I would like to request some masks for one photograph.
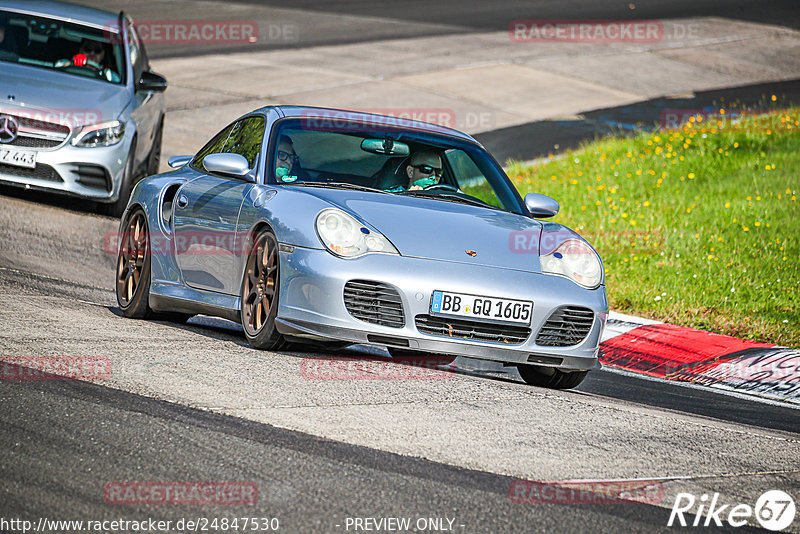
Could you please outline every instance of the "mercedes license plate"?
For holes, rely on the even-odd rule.
[[[36,152],[13,149],[0,146],[0,163],[16,166],[30,168],[36,168]]]

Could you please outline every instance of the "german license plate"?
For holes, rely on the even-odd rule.
[[[524,324],[529,324],[531,319],[533,303],[529,301],[517,300],[448,292],[438,290],[433,292],[430,309],[430,313],[477,319],[481,319]]]
[[[0,163],[5,164],[29,168],[36,168],[36,152],[32,151],[26,151],[7,148],[0,146]]]

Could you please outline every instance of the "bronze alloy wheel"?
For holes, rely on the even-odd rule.
[[[147,226],[144,213],[138,209],[130,215],[125,226],[118,258],[117,275],[117,295],[120,306],[124,309],[131,306],[138,294],[140,286],[150,274],[145,272],[148,249],[148,237]]]
[[[273,307],[277,305],[278,259],[277,241],[271,233],[265,231],[256,238],[253,251],[249,256],[245,272],[242,295],[242,305],[243,325],[249,336],[257,336],[270,321],[270,315],[275,316]]]
[[[167,310],[156,312],[149,307],[151,272],[150,242],[146,216],[140,208],[134,208],[127,216],[125,222],[121,227],[122,237],[118,258],[116,288],[117,299],[123,315],[129,318],[145,319],[149,318],[181,323],[185,322],[193,315],[189,313]]]

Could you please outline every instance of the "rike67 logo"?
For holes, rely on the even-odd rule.
[[[734,505],[721,503],[717,492],[709,499],[709,495],[703,494],[698,500],[694,495],[687,493],[678,493],[674,503],[667,523],[667,527],[676,526],[706,527],[711,526],[723,527],[725,522],[730,527],[740,527],[746,525],[754,519],[765,529],[772,531],[781,531],[791,525],[794,520],[796,512],[795,502],[791,496],[780,490],[770,490],[761,495],[753,506],[743,503]],[[696,504],[697,508],[694,514],[688,513]]]

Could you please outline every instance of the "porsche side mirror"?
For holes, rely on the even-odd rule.
[[[232,153],[217,153],[207,155],[203,160],[203,165],[208,172],[221,174],[235,177],[244,178],[250,171],[250,167],[246,158],[240,154]]]
[[[558,202],[554,199],[545,195],[537,193],[529,193],[524,197],[525,204],[532,216],[538,218],[547,218],[555,216],[559,211],[560,207]]]

